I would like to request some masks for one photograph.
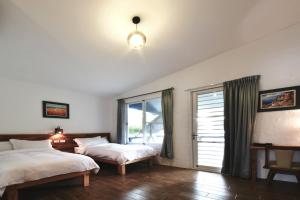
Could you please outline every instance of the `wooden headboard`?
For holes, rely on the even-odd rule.
[[[71,133],[69,134],[67,133],[63,135],[64,137],[65,143],[52,143],[53,148],[63,151],[70,152],[74,152],[74,147],[77,147],[77,144],[72,140],[75,138],[83,138],[94,137],[98,136],[105,137],[107,138],[109,142],[111,142],[110,133]],[[54,135],[52,134],[5,134],[6,135],[0,134],[0,141],[9,141],[9,139],[14,139],[33,140],[41,140],[52,139],[50,138]]]

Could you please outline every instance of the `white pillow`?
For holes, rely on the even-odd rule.
[[[4,142],[0,142],[0,151],[14,150],[13,149],[13,147],[11,143],[7,141],[2,141]]]
[[[31,140],[23,140],[13,139],[8,140],[12,143],[14,149],[23,149],[40,148],[45,148],[52,149],[51,140],[39,140],[35,141]]]
[[[106,137],[102,137],[101,140],[101,144],[104,144],[109,143],[108,139]]]
[[[100,144],[108,143],[107,139],[105,138],[101,138],[101,136],[96,136],[98,137],[84,138],[75,138],[74,140],[77,144],[79,147],[83,147],[92,146]]]

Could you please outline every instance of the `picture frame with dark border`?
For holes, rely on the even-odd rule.
[[[44,118],[59,118],[68,119],[70,118],[69,113],[69,104],[65,103],[54,102],[50,101],[42,101],[43,115]]]
[[[292,87],[280,88],[276,89],[261,91],[259,93],[258,112],[262,112],[277,111],[287,110],[300,109],[300,86],[294,86]]]

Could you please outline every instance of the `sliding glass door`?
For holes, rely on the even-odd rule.
[[[143,102],[133,102],[135,103],[131,103],[127,104],[127,143],[143,143],[144,139],[144,133],[143,135],[144,129],[144,114],[143,110],[144,110],[143,106],[144,106]]]
[[[160,144],[162,143],[164,135],[162,116],[161,98],[151,98],[153,99],[148,99],[141,101],[129,103],[127,105],[127,143]]]
[[[194,167],[197,169],[210,171],[219,172],[222,166],[223,157],[224,151],[224,108],[223,87],[199,91],[193,93],[193,141],[194,163]]]

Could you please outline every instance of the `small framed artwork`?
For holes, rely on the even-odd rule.
[[[285,110],[300,109],[300,86],[297,86],[293,87],[281,88],[277,89],[264,91],[260,91],[259,94],[259,101],[258,112],[278,111]]]
[[[60,118],[69,119],[69,104],[64,103],[52,102],[48,101],[44,101],[42,102],[43,106],[43,117],[46,118]]]

